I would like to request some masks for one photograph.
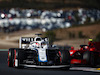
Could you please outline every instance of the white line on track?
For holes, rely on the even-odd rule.
[[[84,67],[73,67],[69,69],[72,70],[76,70],[87,71],[96,72],[100,72],[100,70],[96,70],[98,69],[96,68]]]

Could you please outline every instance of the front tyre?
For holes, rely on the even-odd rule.
[[[14,49],[14,61],[13,66],[17,68],[22,68],[21,64],[22,64],[24,56],[24,50],[20,49]]]
[[[13,67],[14,54],[14,48],[10,48],[8,51],[8,65],[9,67]]]

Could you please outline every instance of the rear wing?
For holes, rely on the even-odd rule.
[[[99,52],[100,50],[100,42],[94,42],[95,47]]]

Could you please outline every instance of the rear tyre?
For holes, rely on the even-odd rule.
[[[64,69],[67,70],[69,70],[70,66],[70,58],[70,54],[68,50],[60,50],[59,54],[60,52],[60,61],[61,65],[69,65],[68,67],[66,67],[60,68],[64,70]]]
[[[86,51],[83,55],[83,60],[86,60],[86,64],[89,66],[94,67],[96,66],[95,55],[94,57],[94,52]]]
[[[14,54],[14,48],[10,48],[8,51],[8,65],[9,67],[13,67]]]

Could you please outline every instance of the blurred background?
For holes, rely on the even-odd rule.
[[[64,46],[66,45],[70,46],[74,46],[76,49],[79,48],[79,45],[84,44],[88,44],[88,39],[91,38],[95,41],[100,41],[100,5],[100,0],[0,0],[0,49],[6,49],[16,47],[18,47],[18,41],[20,37],[34,37],[36,33],[40,33],[44,34],[41,36],[45,36],[50,38],[50,42],[53,42],[53,44]]]

